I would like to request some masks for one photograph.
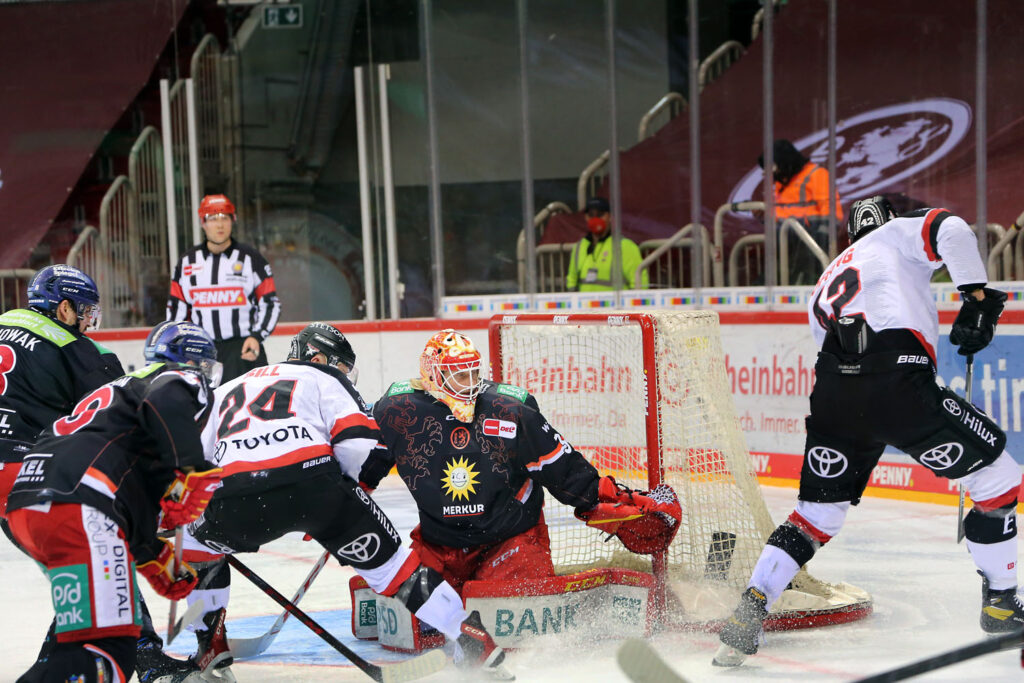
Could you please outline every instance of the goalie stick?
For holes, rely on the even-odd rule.
[[[229,564],[341,654],[374,680],[386,683],[398,683],[417,679],[440,671],[447,665],[447,657],[439,648],[419,656],[399,662],[380,665],[373,664],[365,660],[342,643],[319,624],[287,599],[233,555],[228,555],[227,560]]]
[[[639,639],[627,639],[619,648],[616,655],[619,666],[633,683],[687,683],[687,680],[673,670],[647,642]]]
[[[981,641],[906,665],[902,667],[856,680],[852,683],[889,683],[906,679],[930,671],[959,663],[969,659],[1001,650],[1015,649],[1024,645],[1024,632],[1017,631],[985,639]],[[1022,668],[1024,668],[1024,649],[1021,653]]]
[[[965,519],[964,515],[965,497],[965,490],[963,484],[958,483],[959,494],[957,536],[957,544],[961,543],[965,536]],[[973,354],[966,356],[965,387],[965,400],[971,404],[973,377],[973,369],[974,357]]]
[[[291,614],[286,608],[278,617],[270,629],[265,633],[259,636],[248,638],[228,638],[228,645],[234,657],[238,659],[244,659],[256,657],[264,652],[274,640]],[[304,595],[325,565],[330,555],[326,550],[320,557],[299,588],[291,599],[292,604],[298,605]]]

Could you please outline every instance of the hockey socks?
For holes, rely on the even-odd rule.
[[[1016,587],[1018,583],[1016,567],[1018,547],[1016,531],[1016,495],[1013,501],[1005,506],[992,510],[984,510],[982,505],[976,504],[965,518],[965,530],[968,549],[977,567],[983,574],[992,590],[1002,590]]]
[[[788,552],[773,544],[769,541],[758,560],[748,586],[757,589],[764,594],[766,601],[766,607],[770,607],[781,595],[801,567]]]

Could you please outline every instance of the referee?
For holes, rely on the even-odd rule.
[[[234,204],[224,195],[207,195],[200,202],[198,212],[205,235],[205,242],[194,247],[181,258],[174,271],[167,307],[167,320],[188,320],[200,326],[213,337],[223,369],[223,383],[256,367],[268,365],[262,342],[274,329],[280,317],[281,306],[277,295],[270,265],[254,247],[233,240],[231,236],[236,217]]]

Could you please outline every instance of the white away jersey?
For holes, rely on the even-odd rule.
[[[863,316],[872,330],[909,329],[919,338],[933,360],[938,339],[938,317],[930,282],[932,273],[945,263],[956,286],[987,284],[987,275],[978,251],[976,236],[962,219],[943,209],[927,209],[913,212],[894,219],[864,236],[845,250],[829,265],[816,284],[809,307],[809,318],[812,332],[819,347],[823,344],[830,321],[845,316]]]
[[[309,363],[287,362],[254,369],[216,389],[211,417],[203,433],[203,443],[207,458],[224,469],[225,478],[238,474],[274,471],[290,468],[297,473],[337,460],[346,474],[357,481],[363,462],[379,440],[376,423],[357,392],[343,375],[335,369]]]

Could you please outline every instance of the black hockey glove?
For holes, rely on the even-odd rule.
[[[977,301],[965,293],[962,306],[952,326],[949,342],[959,347],[958,354],[966,356],[975,354],[987,346],[992,340],[997,322],[1003,310],[1007,294],[1001,291],[988,288],[983,289],[985,297],[982,301]]]

